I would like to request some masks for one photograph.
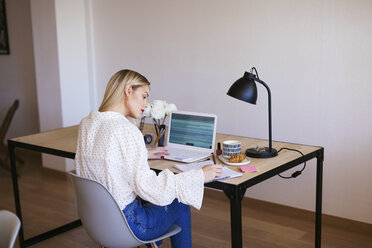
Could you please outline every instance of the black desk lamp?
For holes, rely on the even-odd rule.
[[[252,67],[251,72],[245,72],[243,77],[237,80],[230,88],[226,94],[235,98],[252,104],[256,104],[257,96],[257,89],[255,81],[263,85],[267,89],[268,93],[268,101],[269,123],[269,147],[258,148],[250,148],[246,150],[246,154],[248,157],[261,158],[270,158],[278,155],[277,149],[272,148],[272,137],[271,114],[271,93],[269,88],[267,84],[259,79],[257,71],[255,67]],[[254,70],[255,74],[252,74]]]

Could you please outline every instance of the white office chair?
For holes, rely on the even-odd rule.
[[[0,210],[0,247],[3,248],[13,248],[19,229],[21,224],[19,218],[14,214],[13,213],[6,210]]]
[[[104,247],[117,248],[126,248],[139,246],[148,243],[152,243],[169,237],[176,234],[181,231],[180,227],[174,224],[165,234],[153,240],[148,240],[146,241],[138,239],[131,230],[122,211],[109,191],[100,183],[94,180],[80,177],[72,173],[69,173],[75,190],[76,202],[78,213],[84,227],[91,238]]]

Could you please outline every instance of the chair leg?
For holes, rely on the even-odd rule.
[[[9,155],[7,154],[6,153],[4,158],[0,158],[0,167],[1,167],[10,173],[11,173],[11,169],[10,164]],[[19,170],[17,172],[17,177],[20,177]],[[24,163],[22,159],[20,159],[20,163]],[[16,159],[17,161],[17,156],[15,157]],[[18,168],[20,167],[18,166],[17,166]]]
[[[98,248],[104,248],[104,246],[100,245],[99,244]]]
[[[9,164],[7,163],[6,158],[4,161],[1,157],[0,160],[0,167],[1,167],[9,172],[11,171],[10,168]]]

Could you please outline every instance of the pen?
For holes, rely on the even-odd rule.
[[[225,177],[215,178],[214,181],[224,180],[225,179],[229,179],[230,177],[231,176],[227,176]]]
[[[156,139],[155,140],[154,144],[155,144],[160,140],[161,136],[165,133],[165,129],[162,129],[159,133]]]
[[[213,160],[214,164],[216,164],[216,160],[215,159],[214,153],[211,153],[211,156]]]

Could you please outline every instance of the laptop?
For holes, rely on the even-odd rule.
[[[213,114],[209,114],[180,111],[174,111],[170,115],[169,127],[167,133],[167,144],[166,148],[168,151],[169,155],[164,156],[165,159],[188,163],[194,162],[203,159],[208,158],[214,150],[217,124],[217,116]]]

